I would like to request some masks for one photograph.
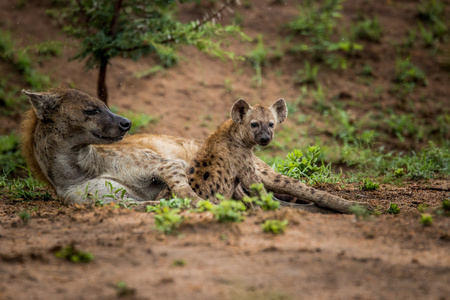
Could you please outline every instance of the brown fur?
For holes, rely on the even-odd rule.
[[[22,123],[21,124],[22,139],[21,140],[21,150],[26,162],[32,173],[37,179],[48,185],[54,189],[52,184],[45,175],[42,171],[36,159],[34,148],[34,133],[38,120],[35,113],[31,111],[29,111],[24,114]]]
[[[80,91],[69,89],[55,89],[45,93],[35,93],[27,92],[33,109],[25,114],[22,125],[22,151],[33,174],[39,179],[54,187],[58,195],[67,202],[72,203],[89,201],[79,193],[84,190],[91,194],[97,193],[99,198],[110,193],[105,187],[105,181],[109,181],[117,188],[122,187],[127,190],[127,196],[139,201],[156,200],[159,192],[167,185],[177,196],[193,198],[196,202],[200,199],[193,191],[189,185],[185,171],[188,167],[186,162],[194,159],[200,147],[198,143],[192,140],[161,135],[138,135],[124,137],[127,128],[117,129],[127,120],[111,113],[101,101]],[[256,157],[252,156],[257,175],[263,183],[267,190],[290,195],[312,201],[323,208],[348,213],[348,208],[356,203],[327,193],[313,189],[298,181],[276,173],[266,164]],[[298,208],[316,211],[324,211],[317,207],[303,206]],[[93,108],[99,109],[99,114],[87,115]]]
[[[231,198],[239,184],[246,191],[250,191],[250,184],[262,182],[256,173],[252,150],[256,144],[267,145],[272,139],[276,123],[281,123],[286,118],[287,110],[284,100],[280,99],[277,105],[283,108],[280,112],[271,107],[266,107],[258,105],[253,108],[243,100],[236,102],[231,111],[232,118],[221,124],[214,133],[209,136],[198,152],[187,171],[190,186],[200,197],[209,199],[213,202],[217,202],[216,194],[220,194],[227,198]]]

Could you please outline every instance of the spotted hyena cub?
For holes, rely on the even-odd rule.
[[[218,203],[216,195],[218,193],[230,199],[239,184],[245,191],[249,191],[250,184],[262,182],[255,172],[255,166],[253,160],[252,148],[257,145],[266,146],[271,142],[276,125],[283,122],[287,116],[287,108],[284,99],[279,99],[269,107],[258,105],[252,107],[246,101],[241,99],[234,104],[231,110],[231,118],[220,125],[207,139],[191,163],[187,171],[190,186],[199,197]]]

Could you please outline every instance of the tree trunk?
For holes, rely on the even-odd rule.
[[[106,83],[106,75],[107,67],[109,59],[103,57],[100,62],[98,82],[97,87],[97,92],[99,99],[103,101],[108,106],[108,95]],[[114,14],[110,24],[110,30],[106,33],[110,36],[114,38],[116,34],[117,19],[119,15],[123,0],[117,0],[114,7]]]
[[[107,106],[108,104],[108,95],[106,83],[106,77],[107,63],[108,63],[106,59],[102,59],[99,69],[99,73],[97,87],[97,94],[100,100],[102,100]]]

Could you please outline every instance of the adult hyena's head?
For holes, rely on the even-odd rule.
[[[232,106],[231,113],[232,120],[240,126],[240,133],[243,139],[245,139],[254,145],[258,144],[264,146],[268,145],[273,138],[276,125],[283,122],[287,116],[287,109],[285,101],[283,99],[279,99],[269,107],[258,105],[251,107],[245,100],[240,99]]]
[[[112,113],[102,101],[83,92],[73,89],[53,89],[48,92],[42,93],[36,93],[27,91],[23,91],[30,99],[34,111],[40,123],[55,134],[61,135],[61,138],[73,145],[104,144],[112,143],[121,140],[131,127],[131,121],[125,118]]]

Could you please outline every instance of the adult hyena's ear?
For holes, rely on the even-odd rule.
[[[278,123],[282,123],[287,117],[288,112],[285,100],[284,99],[280,99],[273,103],[271,107],[270,107],[274,113],[277,117]]]
[[[231,117],[234,122],[238,124],[241,124],[244,120],[246,113],[252,108],[245,100],[241,99],[234,103],[234,104],[231,110]]]
[[[58,100],[58,96],[52,93],[35,93],[30,91],[22,90],[22,92],[28,96],[32,105],[34,111],[39,119],[42,120],[48,118],[53,111],[56,106]]]

